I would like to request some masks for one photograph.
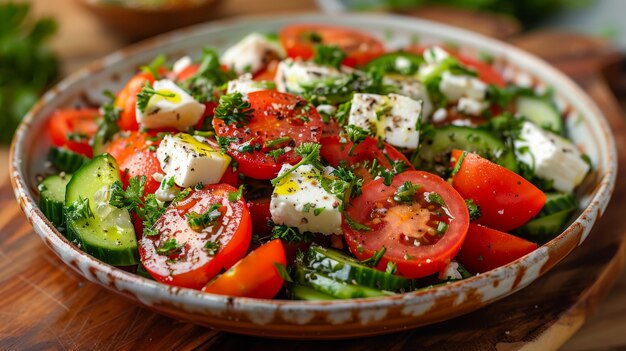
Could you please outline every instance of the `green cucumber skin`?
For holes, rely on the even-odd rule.
[[[115,266],[127,266],[139,264],[139,257],[136,236],[127,210],[116,209],[116,211],[127,211],[125,212],[117,212],[122,218],[124,228],[120,231],[114,226],[104,227],[105,225],[102,218],[94,218],[75,220],[71,220],[67,213],[69,205],[81,197],[89,198],[91,210],[95,213],[94,206],[94,194],[104,186],[108,186],[121,179],[119,170],[114,158],[106,153],[96,157],[82,167],[73,176],[68,184],[65,199],[65,209],[67,221],[67,238],[83,250],[98,259]]]
[[[69,173],[75,173],[83,165],[89,161],[89,158],[65,148],[59,147],[51,147],[48,157],[54,166],[61,171]]]
[[[363,265],[356,260],[338,251],[330,249],[324,248],[318,245],[312,245],[307,254],[307,266],[312,269],[325,275],[333,279],[349,283],[355,282],[356,284],[376,289],[398,292],[403,292],[412,290],[413,286],[413,281],[405,278],[371,268]]]
[[[338,281],[311,269],[299,266],[301,267],[296,267],[295,274],[296,282],[310,287],[325,294],[330,295],[338,299],[366,298],[371,297],[387,296],[393,294],[393,293],[362,286],[354,285],[347,283]]]
[[[382,67],[385,73],[398,74],[402,74],[404,73],[397,70],[396,66],[396,59],[400,57],[407,59],[411,64],[414,72],[406,72],[409,74],[415,74],[417,70],[424,60],[423,60],[422,56],[407,52],[400,51],[396,52],[387,53],[374,59],[366,64],[364,68],[365,72],[371,70],[377,67]]]
[[[299,284],[292,284],[289,290],[290,296],[293,300],[313,301],[336,300],[333,296],[320,292],[308,286]]]
[[[58,229],[64,225],[64,209],[65,193],[66,187],[72,177],[69,173],[65,175],[52,175],[47,177],[39,184],[40,198],[40,208],[48,220],[54,224]]]
[[[543,217],[555,213],[565,211],[573,211],[578,207],[578,203],[576,198],[573,194],[569,193],[546,193],[547,200],[544,206],[537,217]]]
[[[545,97],[527,96],[519,96],[516,101],[516,112],[521,115],[538,126],[558,134],[563,134],[563,119],[554,102]]]
[[[537,217],[533,219],[520,228],[516,230],[518,234],[532,241],[544,243],[559,235],[564,226],[570,218],[573,210],[564,211],[553,213],[546,216]]]
[[[518,173],[518,165],[514,154],[511,150],[507,148],[503,141],[485,130],[470,127],[460,126],[448,125],[442,127],[434,128],[427,131],[420,142],[420,147],[414,154],[412,158],[412,162],[416,169],[430,171],[442,176],[446,174],[450,168],[450,157],[452,149],[459,149],[477,153],[514,172]]]

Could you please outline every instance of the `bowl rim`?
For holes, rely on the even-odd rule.
[[[617,171],[617,150],[614,138],[606,118],[591,98],[568,77],[541,59],[508,43],[464,29],[428,20],[392,14],[365,14],[345,13],[329,15],[314,12],[308,13],[288,14],[294,22],[327,22],[332,19],[350,18],[355,20],[392,21],[408,25],[428,25],[435,31],[446,32],[446,36],[455,37],[459,43],[473,48],[477,42],[496,51],[502,50],[522,58],[529,63],[523,67],[533,66],[549,74],[554,82],[558,82],[562,90],[571,91],[591,113],[590,119],[595,119],[606,138],[602,140],[608,152],[606,173],[599,178],[595,187],[595,194],[580,215],[558,236],[529,254],[510,263],[479,275],[438,287],[382,297],[324,301],[277,300],[225,296],[206,293],[191,289],[171,286],[130,273],[100,261],[71,244],[44,216],[31,192],[21,168],[23,149],[30,125],[36,118],[45,120],[48,116],[38,116],[40,110],[65,88],[96,72],[103,70],[111,64],[161,45],[183,39],[186,33],[208,32],[236,28],[242,23],[256,21],[280,21],[286,14],[242,16],[195,25],[156,36],[118,50],[91,63],[66,77],[49,89],[26,114],[16,132],[11,145],[9,159],[10,178],[18,203],[34,228],[43,228],[42,233],[35,231],[49,247],[60,247],[64,252],[53,251],[65,261],[73,260],[79,263],[70,266],[86,278],[93,281],[96,274],[91,277],[83,273],[77,265],[84,264],[97,267],[97,273],[118,282],[109,288],[123,293],[130,285],[142,290],[144,297],[152,295],[161,298],[167,297],[172,302],[191,305],[202,308],[223,308],[226,304],[239,311],[274,311],[278,307],[291,310],[316,311],[327,311],[350,310],[357,306],[361,308],[374,308],[402,305],[412,300],[419,301],[460,291],[466,286],[481,287],[505,276],[511,267],[522,264],[533,265],[548,259],[549,251],[570,235],[582,233],[578,246],[591,230],[591,225],[605,210],[614,187]],[[497,295],[486,303],[505,296],[524,287],[520,285],[504,295]]]

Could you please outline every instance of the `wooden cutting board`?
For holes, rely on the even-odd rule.
[[[7,149],[0,150],[0,317],[0,349],[18,350],[27,349],[66,349],[109,350],[156,349],[299,350],[339,349],[344,350],[430,349],[445,350],[514,350],[527,349],[546,350],[558,348],[577,331],[614,283],[626,258],[626,222],[622,219],[626,213],[626,181],[618,181],[612,203],[584,244],[554,269],[522,291],[471,314],[443,323],[391,335],[354,340],[318,342],[279,341],[229,334],[194,326],[152,313],[87,281],[66,266],[38,239],[17,205],[8,178]],[[620,169],[626,169],[626,128],[621,111],[602,74],[602,69],[621,59],[605,42],[565,33],[547,33],[543,32],[512,39],[514,43],[548,59],[575,79],[596,101],[609,120],[618,142]]]

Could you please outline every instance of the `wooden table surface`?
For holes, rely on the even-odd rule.
[[[534,349],[541,350],[562,347],[566,350],[593,350],[626,348],[626,274],[620,274],[626,252],[624,241],[626,226],[621,220],[626,210],[626,182],[619,182],[610,208],[584,245],[553,270],[526,289],[475,313],[444,323],[388,336],[341,342],[285,342],[233,335],[201,328],[158,315],[138,307],[85,280],[61,262],[35,235],[15,202],[8,178],[6,149],[0,149],[0,316],[4,317],[0,327],[0,349],[136,349],[140,348],[201,349],[310,350],[325,349],[365,350],[420,348],[443,349],[492,349],[503,350]],[[620,166],[626,167],[626,130],[621,109],[608,89],[604,78],[598,74],[599,65],[618,58],[604,43],[561,33],[538,33],[510,39],[516,44],[547,58],[573,77],[598,103],[610,120],[613,130],[619,136]],[[53,45],[63,59],[65,73],[127,44],[124,39],[109,32],[72,0],[34,0],[36,13],[56,15],[61,23],[61,30]],[[224,12],[230,15],[242,12],[271,11],[282,8],[247,0],[229,0]],[[516,30],[515,24],[505,22],[482,26],[485,31],[506,32],[505,28]],[[290,2],[293,10],[314,8],[313,1]],[[441,18],[441,11],[420,14],[430,18]],[[458,25],[465,23],[462,17],[451,19]],[[609,295],[605,295],[616,278],[615,288]],[[545,45],[569,42],[577,45]],[[580,328],[579,332],[566,342]]]

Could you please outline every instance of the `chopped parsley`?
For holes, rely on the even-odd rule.
[[[302,233],[296,228],[284,225],[274,225],[270,239],[280,239],[287,243],[293,243],[312,242],[314,238],[314,234],[309,232]]]
[[[293,172],[299,167],[303,165],[308,164],[312,165],[319,170],[323,169],[323,165],[320,160],[320,156],[321,144],[312,142],[304,142],[299,146],[295,148],[295,153],[303,158],[295,165],[285,171],[281,174],[275,178],[271,180],[271,184],[275,186],[283,179],[289,175]]]
[[[418,184],[414,184],[410,181],[406,181],[396,189],[393,198],[395,202],[402,203],[407,203],[409,204],[414,202],[416,193],[422,186]]]
[[[177,243],[176,238],[172,238],[168,240],[160,243],[160,244],[156,249],[157,254],[162,255],[169,256],[181,253],[182,249],[185,245],[184,243],[182,244]]]
[[[340,68],[341,64],[348,55],[340,48],[336,45],[316,45],[314,48],[314,53],[313,62],[321,65],[332,66],[330,67]]]
[[[474,203],[473,199],[466,199],[465,202],[467,206],[469,214],[470,220],[470,221],[474,221],[479,218],[480,218],[481,214],[481,210],[480,206]]]
[[[206,253],[211,256],[215,255],[219,250],[221,246],[221,243],[217,241],[207,241],[203,247],[204,250],[208,252]]]
[[[79,199],[71,203],[66,210],[66,214],[67,218],[74,221],[91,218],[95,218],[90,206],[89,199],[83,197],[79,195]]]
[[[367,226],[357,222],[347,215],[347,213],[344,213],[344,219],[346,223],[351,229],[359,231],[369,231],[373,230],[371,228]]]
[[[352,154],[355,148],[371,134],[362,128],[352,124],[350,124],[344,127],[344,134],[349,141],[353,143],[348,153],[348,156],[352,156]],[[341,138],[344,140],[346,139]]]
[[[276,262],[273,263],[280,277],[285,281],[290,282],[294,281],[291,278],[289,273],[287,269],[283,264]]]
[[[241,184],[236,192],[228,192],[228,198],[230,202],[237,202],[241,200],[243,195],[244,186],[242,185]]]
[[[154,58],[148,65],[142,66],[140,68],[143,72],[151,74],[155,81],[156,80],[161,79],[158,70],[165,64],[166,60],[166,56],[161,54]]]
[[[429,203],[433,203],[438,205],[442,207],[446,207],[446,206],[445,202],[440,194],[433,192],[429,192],[428,195],[427,199]]]
[[[220,218],[222,214],[220,208],[223,206],[219,204],[213,204],[203,213],[189,212],[185,214],[186,219],[189,226],[192,230],[199,232],[212,225]]]
[[[250,120],[251,114],[254,110],[250,108],[250,103],[243,99],[243,95],[239,92],[232,92],[234,93],[227,94],[220,97],[219,104],[215,109],[214,113],[214,117],[223,121],[228,125],[235,125],[235,127],[240,128]]]
[[[463,151],[461,155],[457,161],[451,173],[451,176],[453,176],[457,174],[460,170],[463,162],[468,153],[467,151]]]
[[[384,255],[386,251],[386,250],[385,246],[380,249],[375,251],[374,255],[371,257],[365,260],[360,261],[361,264],[371,267],[375,267],[377,266]]]
[[[168,93],[155,90],[149,81],[147,81],[142,89],[137,95],[137,107],[140,111],[145,112],[147,106],[150,100],[154,95],[158,95],[163,97],[167,97],[171,98],[176,96],[176,94],[172,92]]]

